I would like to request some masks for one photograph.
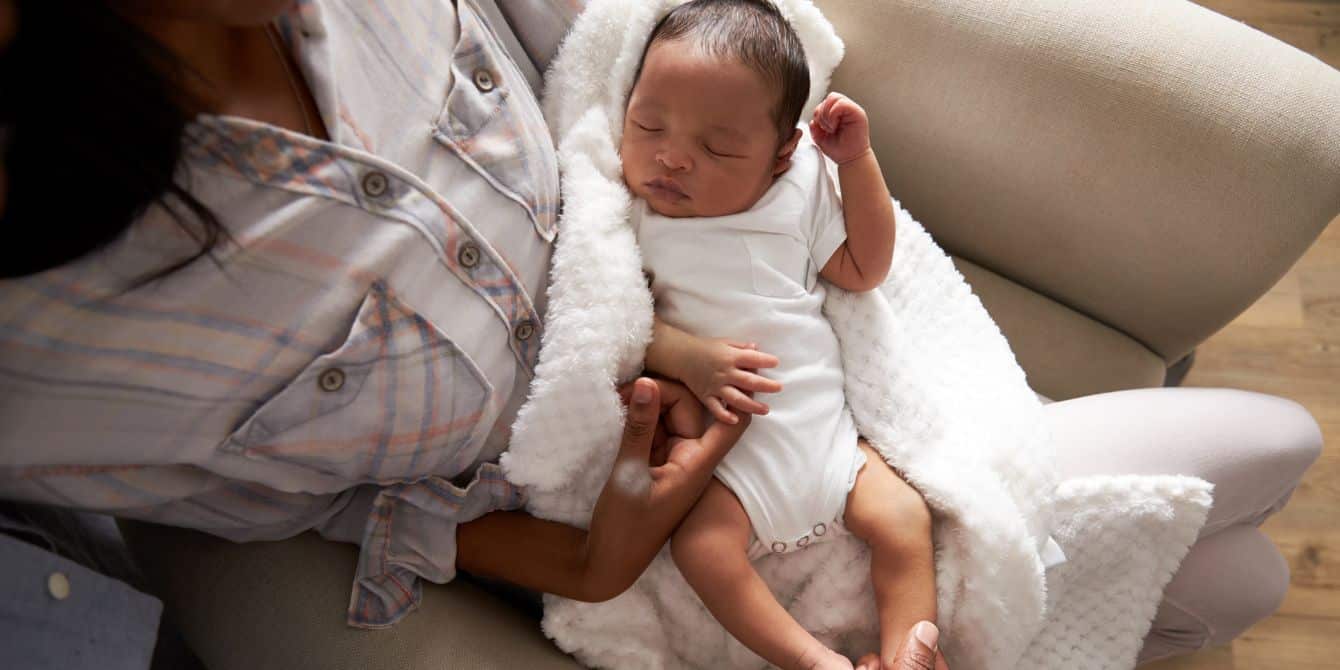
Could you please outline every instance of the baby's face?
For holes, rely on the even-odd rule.
[[[651,209],[664,216],[677,217],[726,215],[748,210],[766,191],[776,175],[784,171],[788,163],[778,155],[790,151],[778,147],[778,135],[771,111],[779,96],[754,72],[739,62],[716,60],[700,54],[695,46],[683,41],[659,41],[648,50],[641,75],[631,94],[626,112],[620,151],[625,181],[633,194],[646,200]]]

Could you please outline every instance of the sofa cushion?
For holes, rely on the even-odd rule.
[[[1035,392],[1056,401],[1101,392],[1162,385],[1165,369],[1162,359],[1129,336],[971,262],[955,257],[954,263],[1002,330]]]

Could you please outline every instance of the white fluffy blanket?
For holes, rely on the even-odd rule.
[[[848,400],[861,433],[923,493],[934,513],[938,599],[942,646],[952,668],[1131,668],[1166,584],[1196,536],[1210,506],[1210,485],[1190,477],[1096,477],[1057,482],[1040,406],[1001,333],[944,252],[906,211],[896,206],[898,237],[890,278],[880,290],[854,295],[830,286],[825,310],[842,344]],[[585,527],[616,451],[624,416],[614,386],[640,372],[651,331],[652,303],[627,215],[631,197],[622,182],[617,152],[625,101],[644,42],[657,19],[682,0],[592,0],[568,36],[547,76],[545,110],[559,148],[564,208],[553,266],[547,324],[532,394],[516,421],[512,445],[502,464],[512,481],[528,487],[530,512]],[[588,604],[548,597],[543,628],[560,646],[588,665],[612,668],[761,667],[765,663],[734,640],[711,618],[663,550],[632,590],[605,604]],[[877,649],[877,622],[866,547],[849,535],[791,554],[761,558],[756,568],[799,622],[831,646],[853,657]],[[808,110],[818,103],[843,52],[843,42],[809,0],[776,0],[807,48],[814,85]],[[1049,532],[1068,554],[1069,562],[1045,572],[1039,554]]]

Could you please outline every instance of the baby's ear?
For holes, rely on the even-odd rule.
[[[782,174],[790,167],[792,157],[802,135],[802,131],[798,128],[795,128],[790,138],[779,148],[773,170],[774,177]]]

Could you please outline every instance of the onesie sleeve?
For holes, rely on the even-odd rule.
[[[811,258],[816,268],[821,271],[847,237],[835,164],[821,153],[816,146],[812,148],[821,163],[816,176],[813,216],[810,224],[813,228],[809,237]]]

